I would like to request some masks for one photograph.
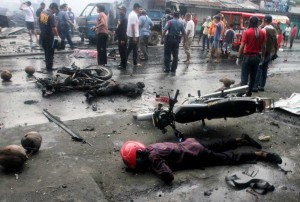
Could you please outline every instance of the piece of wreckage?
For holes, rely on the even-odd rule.
[[[113,80],[109,80],[112,76],[112,72],[108,68],[101,66],[95,65],[91,65],[85,68],[81,69],[73,63],[70,68],[66,67],[59,68],[55,77],[49,78],[41,78],[33,77],[36,79],[36,83],[40,84],[42,87],[42,92],[43,96],[49,96],[55,93],[60,92],[64,92],[73,90],[86,91],[86,96],[89,101],[96,97],[113,95],[114,94],[120,94],[125,95],[129,97],[137,97],[141,95],[145,86],[143,82],[131,83],[132,82],[124,83],[119,83]],[[69,75],[67,78],[59,74]]]

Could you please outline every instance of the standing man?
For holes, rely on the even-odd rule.
[[[222,49],[223,54],[230,54],[232,46],[233,40],[234,42],[235,34],[235,33],[233,29],[232,30],[233,24],[230,24],[228,28],[225,32],[224,41],[222,48]]]
[[[74,30],[75,28],[75,26],[70,19],[67,13],[68,8],[67,4],[62,4],[60,7],[60,11],[58,17],[58,30],[61,37],[62,43],[62,47],[64,50],[65,44],[65,40],[66,38],[68,42],[70,46],[70,47],[73,51],[74,47],[74,45],[71,38],[70,31],[70,25]]]
[[[153,27],[153,23],[151,19],[147,16],[147,14],[146,10],[142,10],[141,12],[141,16],[139,18],[140,37],[140,48],[143,54],[143,58],[140,59],[144,60],[148,60],[148,41],[151,30],[149,29]]]
[[[41,30],[41,36],[42,46],[45,52],[45,56],[46,68],[48,70],[52,70],[53,66],[54,52],[55,46],[55,40],[59,43],[61,43],[61,40],[58,34],[58,32],[56,26],[55,18],[53,14],[57,14],[59,12],[58,5],[55,3],[51,3],[48,10],[44,11],[42,11],[40,15],[39,22]]]
[[[209,15],[206,19],[206,22],[202,25],[203,29],[202,47],[202,51],[206,50],[205,49],[205,44],[207,44],[207,49],[209,52],[209,35],[208,35],[211,24],[211,18]]]
[[[173,19],[173,17],[172,12],[170,8],[166,8],[165,13],[162,18],[161,21],[162,29],[161,27],[162,33],[164,29],[166,25],[166,24],[169,20]]]
[[[248,78],[250,73],[249,89],[245,96],[251,96],[252,94],[252,90],[254,85],[258,67],[260,63],[261,62],[259,61],[264,61],[265,52],[266,44],[266,32],[258,28],[258,17],[254,16],[251,16],[249,22],[249,28],[243,32],[242,40],[238,54],[236,63],[239,64],[240,57],[243,53],[244,54],[243,58],[241,76],[241,85],[247,85],[248,83]],[[260,59],[260,52],[262,52],[262,56],[261,60]]]
[[[290,48],[292,48],[294,40],[295,39],[297,34],[297,30],[296,25],[293,25],[293,28],[291,33],[290,44]]]
[[[186,65],[189,65],[190,63],[191,49],[191,45],[194,37],[195,25],[192,19],[192,17],[190,13],[187,13],[185,16],[186,21],[187,23],[185,31],[186,33],[186,40],[183,41],[184,46],[186,55],[187,55],[186,61]]]
[[[41,8],[37,9],[36,14],[37,19],[37,23],[39,26],[40,30],[41,30],[39,22],[40,15],[41,13],[45,8],[45,3],[42,2],[40,5],[40,7]],[[39,37],[39,45],[41,45],[41,37]]]
[[[126,69],[127,63],[127,56],[126,52],[127,46],[127,34],[126,36],[127,28],[127,22],[126,13],[126,9],[124,6],[120,6],[122,7],[119,7],[119,14],[120,18],[117,29],[116,30],[116,34],[118,41],[118,47],[121,60],[120,64],[118,68],[121,69]]]
[[[272,16],[270,15],[266,15],[263,20],[262,26],[264,31],[266,32],[266,47],[264,59],[263,63],[259,65],[257,73],[256,78],[255,84],[252,90],[253,92],[257,92],[258,90],[263,91],[266,83],[267,77],[268,65],[271,60],[272,60],[273,56],[277,56],[278,46],[277,36],[277,32],[275,28],[271,25],[272,21]]]
[[[26,26],[28,30],[30,38],[29,42],[33,42],[32,37],[33,33],[34,34],[36,38],[36,42],[38,43],[38,38],[35,30],[34,23],[34,10],[32,6],[30,1],[28,1],[26,2],[21,4],[19,8],[21,10],[25,13],[25,18]]]
[[[164,44],[164,63],[165,67],[164,72],[168,74],[171,70],[171,73],[175,74],[176,72],[177,67],[178,63],[179,45],[181,40],[181,35],[183,35],[185,42],[186,35],[185,30],[183,25],[179,20],[179,12],[175,12],[174,15],[174,19],[168,21],[165,27],[162,35],[161,44]],[[171,68],[170,70],[171,55],[172,53],[173,58]],[[169,33],[166,35],[167,31]]]
[[[284,45],[282,46],[287,47],[287,44],[290,37],[291,29],[290,24],[287,24],[287,26],[284,33]]]
[[[67,13],[69,18],[74,25],[75,22],[75,14],[73,13],[71,8],[69,6],[68,11]],[[73,37],[74,33],[74,29],[71,25],[71,34]]]
[[[215,51],[217,55],[217,57],[214,61],[215,63],[219,63],[220,53],[219,47],[220,45],[221,34],[222,30],[222,26],[220,22],[220,16],[218,15],[214,17],[215,21],[215,22],[211,25],[215,27],[214,36],[210,54],[209,62],[213,59]]]
[[[204,27],[203,26],[206,21],[206,18],[204,18],[201,24],[201,27],[199,33],[198,44],[198,46],[203,35]]]
[[[127,59],[132,50],[133,52],[133,63],[135,67],[140,66],[142,65],[138,64],[138,51],[139,33],[139,22],[138,15],[140,11],[141,6],[137,3],[135,3],[133,7],[133,9],[130,13],[128,17],[127,34],[127,35],[129,39],[129,43],[127,53]]]
[[[99,4],[97,4],[96,7],[97,7],[97,11],[99,14],[97,20],[97,24],[96,26],[92,28],[92,30],[97,31],[97,57],[98,65],[103,65],[104,67],[107,63],[107,51],[106,49],[108,37],[108,19],[105,13],[105,8],[103,5]]]

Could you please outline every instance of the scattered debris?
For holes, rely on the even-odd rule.
[[[270,136],[266,135],[262,134],[264,135],[261,135],[257,138],[261,141],[268,141],[272,138]]]
[[[259,170],[254,170],[252,171],[246,170],[242,172],[244,174],[250,177],[254,177],[258,174]]]
[[[1,78],[5,81],[10,81],[10,80],[12,77],[12,75],[10,71],[9,70],[5,70],[1,72]]]
[[[96,129],[93,127],[87,126],[86,128],[81,131],[94,131]]]
[[[57,119],[45,109],[44,108],[43,113],[50,121],[55,123],[56,124],[64,130],[71,136],[73,140],[78,141],[83,143],[87,143],[88,145],[93,146],[90,143],[85,140],[77,133],[68,128],[65,124]]]
[[[38,132],[34,131],[29,131],[31,132],[26,133],[22,139],[21,138],[21,143],[23,147],[26,151],[28,155],[29,156],[39,151],[42,141],[42,137]]]
[[[212,194],[212,190],[209,190],[204,192],[204,196],[210,196]]]
[[[18,174],[15,173],[16,180],[20,179],[19,178]]]
[[[40,101],[34,100],[28,100],[24,101],[24,103],[25,104],[29,105],[38,103]]]
[[[255,201],[258,202],[259,197],[257,197],[259,196],[250,189],[246,189],[246,192],[251,194],[251,195],[255,196]]]
[[[28,158],[25,151],[21,146],[15,145],[8,145],[8,146],[1,148],[0,149],[0,165],[7,170],[13,170],[21,168]]]
[[[296,115],[300,115],[300,93],[293,93],[289,98],[285,99],[280,99],[279,101],[275,102],[275,108],[280,108]]]
[[[25,72],[29,75],[33,75],[35,72],[35,68],[32,66],[26,66],[25,68]]]
[[[279,128],[280,128],[279,124],[274,122],[270,122],[270,125],[275,126]]]

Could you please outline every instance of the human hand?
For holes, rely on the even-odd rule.
[[[238,57],[236,60],[236,65],[240,65],[240,59]]]
[[[61,38],[59,36],[55,36],[54,39],[58,41],[58,43],[61,43]]]
[[[95,31],[96,29],[96,27],[94,26],[90,28],[90,30]]]

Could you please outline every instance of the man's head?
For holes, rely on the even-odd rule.
[[[272,16],[270,15],[265,15],[264,20],[264,24],[268,24],[267,25],[271,24],[272,20]]]
[[[186,13],[185,17],[186,21],[190,21],[191,19],[191,14],[190,13]]]
[[[179,18],[180,14],[177,10],[176,13],[175,11],[173,15],[174,17],[175,18]]]
[[[68,8],[69,12],[73,11],[72,10],[71,7]]]
[[[249,20],[249,27],[256,28],[258,27],[258,22],[259,20],[257,16],[251,16]]]
[[[295,23],[293,26],[294,27],[296,27]]]
[[[220,15],[216,15],[215,17],[214,15],[214,19],[218,22],[220,21]]]
[[[97,6],[97,10],[100,14],[100,12],[105,12],[105,7],[101,4],[99,4],[95,5]]]
[[[166,8],[165,10],[165,14],[171,14],[171,12],[172,12],[170,8]]]
[[[229,23],[229,25],[230,30],[233,26],[232,22],[230,25]]]
[[[147,15],[147,11],[143,9],[140,11],[141,15],[146,16]]]
[[[31,6],[31,2],[29,1],[28,1],[23,4],[26,4],[27,6]]]
[[[60,8],[61,10],[66,11],[67,11],[68,8],[67,3],[66,5],[65,3],[61,5]]]
[[[207,16],[206,20],[209,21],[211,21],[211,17],[209,16]]]
[[[287,23],[287,27],[290,27],[290,25],[291,24]]]
[[[119,15],[121,16],[125,16],[126,14],[126,7],[124,6],[120,6],[119,9]]]
[[[46,5],[45,4],[43,1],[40,5],[40,8],[43,9],[44,9]]]
[[[49,10],[50,10],[54,13],[58,13],[59,10],[58,7],[57,3],[51,3],[49,6]]]
[[[140,12],[140,8],[141,8],[140,4],[136,3],[133,5],[133,10],[138,14]]]
[[[128,141],[124,143],[120,150],[120,154],[123,160],[124,164],[128,167],[132,169],[136,169],[142,167],[146,160],[146,158],[144,154],[145,149],[145,145],[139,142],[135,141]]]

